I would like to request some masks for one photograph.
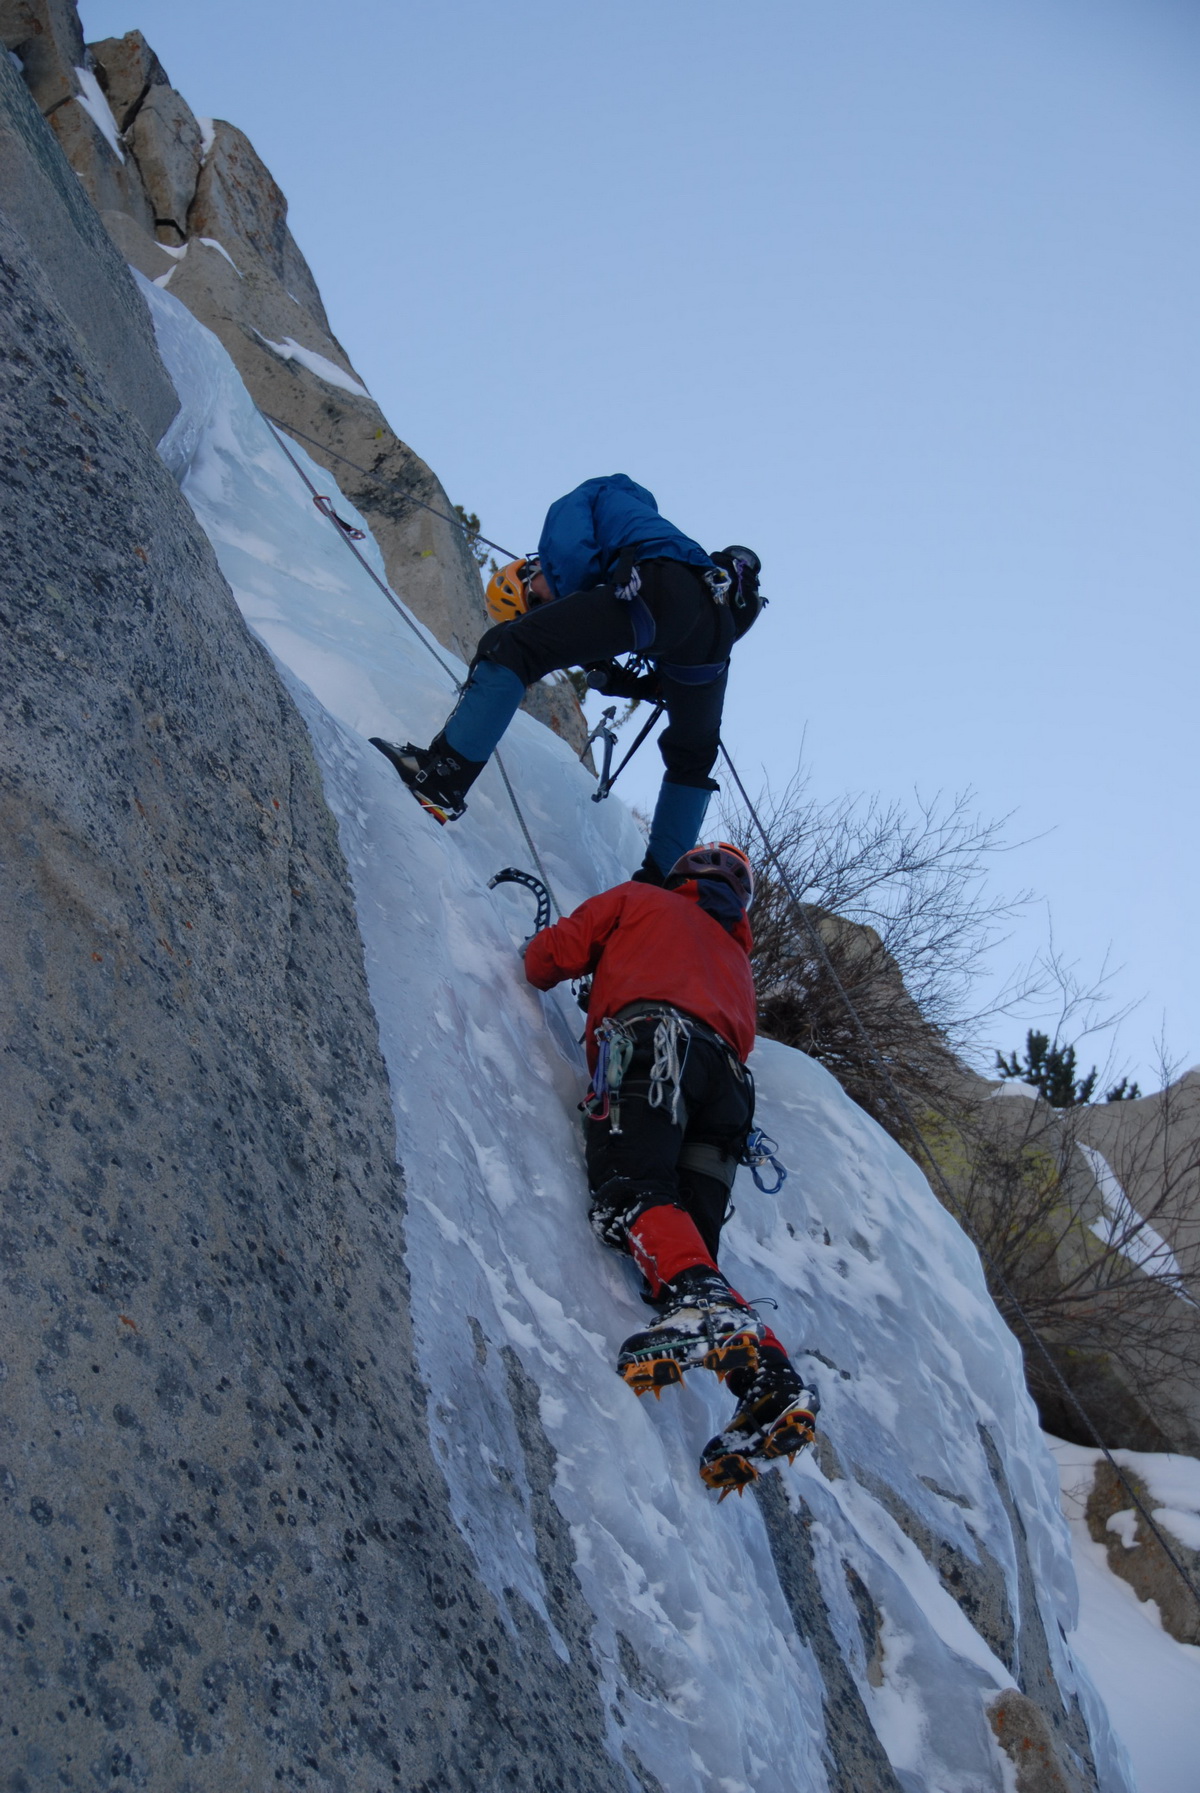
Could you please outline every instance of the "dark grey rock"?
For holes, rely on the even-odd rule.
[[[779,1582],[798,1635],[815,1654],[824,1686],[824,1713],[827,1747],[824,1764],[832,1793],[908,1793],[888,1761],[834,1633],[816,1569],[808,1528],[811,1521],[792,1510],[778,1475],[765,1475],[755,1485]]]
[[[202,132],[187,102],[171,87],[161,83],[150,86],[129,128],[128,140],[154,213],[156,229],[176,245],[186,240],[186,225],[202,162]]]
[[[9,58],[0,56],[0,204],[11,225],[21,233],[44,270],[57,298],[80,337],[80,351],[95,367],[111,393],[139,422],[153,442],[162,437],[179,405],[157,354],[149,315],[127,269]]]
[[[1005,1508],[1012,1532],[1017,1563],[1019,1611],[1014,1674],[1020,1691],[1040,1714],[1047,1744],[1068,1793],[1099,1793],[1099,1784],[1086,1723],[1077,1699],[1065,1700],[1055,1678],[1037,1596],[1023,1521],[1008,1483],[1000,1452],[985,1427],[978,1428],[990,1471]]]
[[[858,1466],[856,1479],[872,1493],[935,1571],[943,1587],[957,1603],[967,1619],[999,1659],[1012,1673],[1016,1656],[1016,1630],[1009,1605],[1004,1571],[978,1539],[974,1539],[975,1557],[927,1526],[889,1483]],[[937,1489],[938,1494],[956,1504],[955,1497]]]
[[[170,86],[166,72],[140,30],[132,30],[123,37],[101,40],[87,46],[100,85],[106,96],[121,131],[127,129],[153,86]]]
[[[305,731],[265,652],[247,632],[205,540],[155,454],[91,366],[23,237],[0,222],[3,600],[0,969],[8,1031],[0,1074],[0,1255],[8,1357],[0,1441],[0,1668],[4,1705],[0,1782],[4,1787],[341,1790],[624,1789],[627,1779],[589,1728],[563,1729],[561,1710],[594,1711],[594,1680],[584,1660],[563,1666],[533,1618],[516,1637],[476,1574],[432,1456],[411,1348],[393,1120],[346,874]]]

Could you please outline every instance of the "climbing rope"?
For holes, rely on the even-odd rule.
[[[397,613],[450,679],[457,694],[465,688],[452,668],[432,644],[388,585],[382,580],[356,545],[343,520],[336,515],[330,501],[319,494],[301,465],[291,452],[280,431],[291,426],[281,425],[266,413],[260,413],[271,428],[277,442],[335,532]],[[499,752],[494,758],[524,838],[555,910],[560,917],[563,913],[555,895]]]
[[[468,541],[479,541],[490,547],[510,561],[519,558],[510,550],[469,528],[462,518],[445,512],[421,499],[394,480],[389,480],[376,471],[364,468],[317,439],[313,438],[293,424],[276,418],[268,413],[262,412],[263,417],[277,430],[282,429],[319,449],[321,453],[337,460],[367,478],[372,480],[433,515],[459,529]]]
[[[842,1003],[881,1080],[909,1128],[946,1199],[947,1205],[967,1231],[964,1211],[886,1063],[871,1038],[833,964],[824,943],[773,846],[761,818],[722,740],[719,749],[762,843],[767,858],[791,900],[797,916]],[[1200,1590],[1174,1551],[1068,1383],[989,1250],[977,1244],[976,1248],[987,1264],[995,1282],[1022,1323],[1067,1402],[1092,1438],[1196,1603],[1200,1607]]]
[[[923,1134],[908,1103],[869,1034],[834,967],[824,943],[776,853],[763,823],[722,739],[720,751],[772,865],[793,904],[796,914],[880,1077],[925,1158],[950,1208],[966,1228],[964,1211]],[[1200,1592],[1069,1384],[991,1254],[985,1248],[977,1247],[1004,1295],[1021,1322],[1067,1402],[1092,1438],[1193,1599],[1200,1607]],[[285,429],[362,474],[394,490],[395,484],[356,464],[292,426],[262,412],[285,455],[346,547],[460,692],[464,685],[418,627],[403,605],[365,559],[328,499],[319,494],[279,433]],[[501,757],[495,753],[496,762],[524,838],[556,912],[562,914]],[[406,492],[406,499],[470,534],[461,518],[450,516]],[[478,534],[476,538],[509,558],[517,558],[507,549]],[[650,730],[646,727],[627,759]]]

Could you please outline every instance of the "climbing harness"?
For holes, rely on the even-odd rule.
[[[629,604],[634,635],[634,650],[641,654],[653,644],[657,631],[657,625],[645,599],[641,595],[642,582],[640,568],[636,561],[629,562],[627,554],[623,556],[614,576],[613,592],[616,598]]]
[[[722,607],[726,604],[734,582],[730,573],[722,567],[716,565],[705,570],[703,576],[715,604]]]
[[[550,893],[543,881],[529,873],[513,867],[506,867],[488,880],[488,888],[492,889],[503,883],[516,883],[528,889],[535,895],[537,906],[534,933],[527,937],[531,939],[550,924]]]
[[[335,523],[347,538],[352,541],[365,541],[365,532],[348,522],[337,513],[329,496],[313,493],[313,503],[322,513]]]
[[[624,551],[613,573],[613,591],[616,598],[629,604],[634,636],[634,652],[647,657],[657,635],[657,623],[643,595],[640,565],[633,557],[636,547]],[[727,669],[729,663],[727,658],[718,663],[684,664],[653,660],[655,669],[679,684],[701,686],[715,682]],[[733,582],[729,572],[714,566],[703,571],[702,577],[715,603],[723,608]]]
[[[598,1054],[589,1094],[579,1106],[593,1120],[609,1119],[612,1133],[620,1134],[620,1089],[636,1046],[632,1025],[640,1019],[654,1019],[656,1024],[651,1045],[652,1056],[647,1097],[650,1108],[669,1109],[672,1124],[679,1125],[680,1087],[692,1031],[709,1031],[682,1013],[661,1004],[629,1004],[615,1017],[605,1017],[593,1031]]]
[[[870,1059],[921,1150],[949,1208],[966,1228],[963,1209],[878,1048],[873,1042],[851,998],[840,979],[820,935],[773,846],[761,818],[722,739],[719,749],[763,845],[765,855],[776,873],[815,952],[840,999]],[[1101,1437],[1099,1430],[1071,1387],[990,1252],[982,1243],[975,1247],[1028,1334],[1067,1403],[1089,1433],[1162,1550],[1199,1607],[1200,1589],[1176,1554],[1131,1481]]]

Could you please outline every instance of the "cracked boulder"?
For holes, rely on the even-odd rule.
[[[177,245],[186,241],[188,213],[196,190],[203,159],[203,141],[201,129],[185,99],[168,84],[151,85],[130,126],[128,136],[155,219],[155,230],[161,240]]]
[[[121,131],[127,130],[153,86],[170,86],[166,71],[140,31],[132,30],[123,37],[101,40],[88,46],[98,80]]]

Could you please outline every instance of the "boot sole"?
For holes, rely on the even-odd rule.
[[[707,1460],[702,1458],[699,1468],[700,1478],[709,1489],[719,1490],[721,1501],[731,1492],[741,1493],[758,1478],[758,1470],[752,1457],[765,1462],[777,1461],[786,1455],[790,1463],[800,1451],[813,1442],[815,1435],[815,1416],[805,1408],[797,1407],[782,1415],[760,1445],[746,1452],[727,1450]]]
[[[731,1371],[745,1369],[753,1372],[757,1370],[759,1338],[756,1330],[747,1328],[744,1332],[731,1333],[712,1343],[701,1358],[691,1358],[687,1345],[682,1345],[674,1352],[660,1350],[643,1356],[624,1358],[618,1361],[617,1372],[639,1397],[651,1391],[659,1398],[663,1388],[684,1381],[684,1370],[701,1367],[710,1370],[723,1381]]]
[[[393,766],[405,786],[424,810],[441,825],[459,819],[465,811],[466,804],[456,807],[446,804],[439,804],[423,794],[412,781],[410,774],[401,762],[400,757],[391,744],[380,738],[371,737],[370,742]]]

